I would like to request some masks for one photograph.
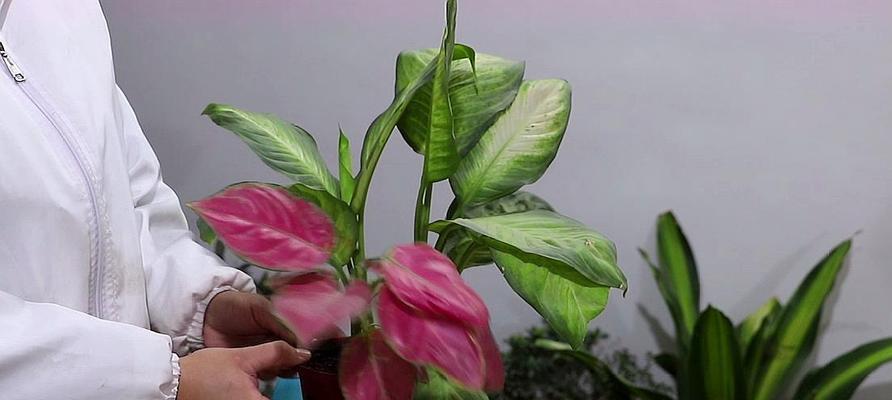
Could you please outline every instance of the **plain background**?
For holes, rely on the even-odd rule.
[[[640,354],[658,351],[658,339],[645,316],[650,314],[671,331],[671,321],[636,247],[652,248],[655,216],[666,209],[675,210],[693,245],[700,268],[703,306],[714,304],[738,321],[773,294],[785,301],[806,272],[835,244],[860,230],[817,354],[820,363],[864,341],[892,335],[892,59],[892,3],[885,1],[664,1],[478,0],[459,3],[458,40],[484,52],[527,61],[527,78],[562,77],[575,88],[571,124],[556,162],[532,190],[548,199],[559,210],[605,233],[618,244],[620,261],[632,287],[625,299],[614,291],[607,311],[593,323],[612,334],[611,346],[626,346]],[[403,49],[437,46],[442,28],[442,0],[270,0],[261,2],[196,0],[108,1],[102,1],[111,29],[119,83],[128,95],[160,159],[167,182],[187,201],[205,196],[231,183],[244,180],[281,181],[237,139],[198,114],[208,102],[226,102],[251,110],[273,112],[313,132],[330,165],[334,168],[339,123],[358,147],[368,123],[392,101],[394,56]],[[370,254],[381,253],[394,243],[411,241],[412,214],[421,160],[394,134],[373,182],[367,219]],[[464,274],[490,305],[496,334],[502,338],[538,322],[538,316],[509,288],[494,267],[482,267]],[[888,398],[892,369],[888,367],[872,376],[859,398]],[[436,205],[440,212],[450,199],[448,185],[440,185]]]

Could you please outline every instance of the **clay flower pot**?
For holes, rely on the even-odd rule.
[[[338,376],[341,351],[350,338],[338,338],[325,341],[313,350],[312,359],[298,367],[302,393],[304,400],[343,400]]]

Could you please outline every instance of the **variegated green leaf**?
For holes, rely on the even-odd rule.
[[[690,374],[688,378],[690,387],[691,399],[728,400],[745,400],[745,386],[743,378],[740,352],[733,325],[725,315],[713,307],[709,307],[698,317],[692,336],[688,361]]]
[[[797,371],[813,349],[824,303],[834,285],[839,272],[843,266],[847,254],[851,247],[851,240],[846,240],[833,249],[827,256],[816,265],[800,285],[780,315],[776,330],[767,343],[767,349],[764,353],[758,368],[759,374],[752,387],[751,398],[757,400],[773,400],[783,388],[789,378]]]
[[[576,271],[563,264],[553,263],[537,263],[522,259],[514,255],[496,250],[492,250],[492,256],[509,284],[525,301],[531,305],[560,336],[564,340],[577,349],[582,348],[588,331],[589,322],[601,313],[607,305],[609,291],[609,287],[594,284]]]
[[[460,384],[451,380],[442,373],[432,368],[426,368],[427,381],[419,383],[416,387],[413,397],[416,400],[488,400],[489,398],[484,392],[474,391],[465,388]]]
[[[483,135],[462,161],[449,181],[461,205],[467,207],[483,204],[513,192],[525,185],[536,181],[542,176],[555,157],[567,126],[570,112],[571,93],[569,83],[561,80],[539,80],[523,82],[512,104]]]
[[[780,313],[782,306],[777,298],[773,297],[758,309],[744,319],[737,328],[738,339],[743,353],[744,354],[750,343],[761,327],[767,320],[772,320]]]
[[[680,348],[684,351],[700,312],[699,305],[699,279],[696,264],[692,250],[681,227],[672,212],[667,212],[659,216],[657,224],[657,245],[659,261],[659,266],[656,275],[665,300],[675,322]]]
[[[481,53],[475,53],[469,47],[457,44],[451,67],[449,85],[449,98],[452,108],[454,137],[460,154],[464,155],[474,146],[484,132],[494,121],[497,115],[508,107],[514,99],[521,84],[524,71],[524,64]],[[426,112],[430,104],[432,84],[427,84],[416,93],[399,122],[399,129],[407,143],[417,152],[423,154],[426,135],[425,123],[428,119]],[[437,48],[402,52],[397,60],[397,91],[406,87],[420,75],[427,65],[431,63],[438,54]]]
[[[541,263],[558,263],[569,267],[582,275],[595,284],[623,289],[627,287],[626,278],[616,263],[616,250],[614,245],[609,239],[574,220],[551,211],[541,210],[535,210],[520,213],[474,218],[460,218],[449,221],[441,221],[432,225],[432,230],[440,232],[451,224],[461,225],[479,236],[490,248],[524,257],[535,257],[541,259]]]
[[[207,116],[216,124],[234,133],[246,143],[260,158],[265,164],[289,177],[295,182],[312,188],[324,190],[337,197],[339,191],[338,182],[329,171],[318,149],[315,141],[309,133],[297,126],[282,120],[273,115],[245,111],[229,105],[219,104],[209,104],[202,113]]]
[[[339,130],[339,144],[338,148],[339,164],[340,198],[346,202],[349,202],[352,198],[356,183],[353,173],[352,164],[352,154],[349,139],[344,133],[343,130]]]
[[[864,379],[876,369],[892,360],[892,338],[887,338],[862,345],[836,358],[824,366],[816,369],[809,373],[801,383],[794,398],[798,400],[845,400],[850,399]]]

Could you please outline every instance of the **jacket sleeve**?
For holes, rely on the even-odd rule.
[[[194,241],[177,196],[162,180],[158,161],[143,133],[132,109],[121,90],[117,87],[116,92],[120,130],[124,136],[132,196],[146,278],[146,289],[150,322],[153,330],[168,335],[172,338],[173,350],[181,356],[203,346],[201,331],[205,308],[214,295],[225,290],[254,291],[254,284],[249,276],[224,264],[217,256]]]
[[[51,400],[59,399],[82,400],[98,399],[175,400],[179,374],[178,355],[171,353],[171,339],[167,336],[127,324],[98,319],[87,314],[53,304],[28,302],[0,290],[0,386],[4,400]]]

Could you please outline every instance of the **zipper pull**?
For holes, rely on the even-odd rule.
[[[2,42],[0,42],[0,57],[5,65],[7,69],[12,76],[16,82],[20,83],[26,80],[25,76],[21,70],[13,61],[10,57],[4,46]]]

